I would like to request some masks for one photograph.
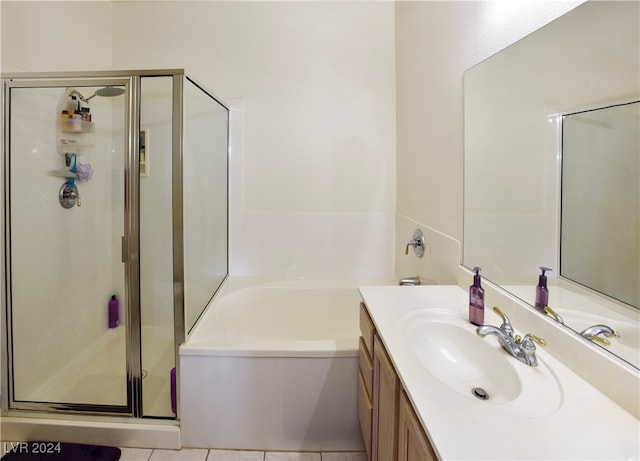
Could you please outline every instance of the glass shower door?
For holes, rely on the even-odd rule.
[[[48,81],[9,83],[5,94],[9,102],[6,117],[10,122],[6,141],[6,260],[10,276],[6,282],[10,352],[10,399],[12,408],[91,410],[131,413],[131,391],[128,384],[127,341],[127,304],[126,265],[123,261],[123,238],[126,229],[127,99],[128,79],[77,81]]]

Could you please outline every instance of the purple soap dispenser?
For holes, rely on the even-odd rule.
[[[475,273],[473,285],[470,286],[469,291],[469,322],[480,327],[484,322],[484,290],[481,284],[481,278],[479,274],[481,267],[474,267],[473,269]]]
[[[112,295],[110,300],[108,304],[108,322],[109,328],[116,328],[119,324],[119,302],[116,297],[116,295]]]
[[[545,308],[548,304],[548,298],[549,294],[547,284],[547,278],[545,274],[546,271],[552,271],[552,269],[545,267],[540,267],[542,272],[539,278],[538,284],[536,288],[536,292],[535,305],[536,309],[543,313],[545,312]]]

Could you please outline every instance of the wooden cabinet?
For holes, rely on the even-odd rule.
[[[359,378],[358,401],[358,408],[359,420],[368,461],[372,460],[373,408],[373,345],[374,327],[363,303],[360,303],[360,329],[362,335],[359,342]]]
[[[376,331],[365,305],[360,303],[360,326],[361,332],[359,356],[359,379],[358,402],[359,417],[368,461],[425,461],[438,460],[413,409],[403,390],[397,374],[381,340]]]
[[[379,337],[374,335],[374,359],[373,404],[372,461],[395,461],[397,457],[398,425],[398,410],[400,387],[399,381],[389,358]]]
[[[404,391],[400,395],[399,412],[398,461],[437,461],[437,457]]]

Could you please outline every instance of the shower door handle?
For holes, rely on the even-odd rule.
[[[121,239],[121,258],[123,263],[127,263],[128,261],[128,240],[126,236],[122,236]]]

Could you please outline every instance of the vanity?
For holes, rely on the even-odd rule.
[[[369,461],[409,460],[479,460],[640,459],[640,247],[638,223],[640,96],[639,3],[588,1],[464,73],[464,250],[457,285],[361,287],[359,418]],[[484,325],[479,336],[467,317],[473,266],[481,266],[485,293]],[[553,268],[544,307],[539,305],[537,283],[540,266]],[[594,329],[612,333],[600,338]],[[515,331],[507,334],[507,317]],[[491,307],[499,306],[498,316]]]
[[[526,365],[505,352],[493,335],[482,338],[476,334],[476,327],[468,322],[468,293],[460,286],[377,286],[359,288],[363,301],[360,307],[360,375],[358,399],[360,421],[368,459],[383,461],[395,460],[524,459],[640,459],[640,421],[552,355],[544,347],[537,347],[538,367]],[[500,326],[501,320],[488,306],[485,310],[485,324]],[[512,321],[517,334],[539,333],[528,329],[529,325]],[[545,338],[550,350],[558,339],[553,335]],[[502,310],[507,315],[512,314],[510,306]]]

